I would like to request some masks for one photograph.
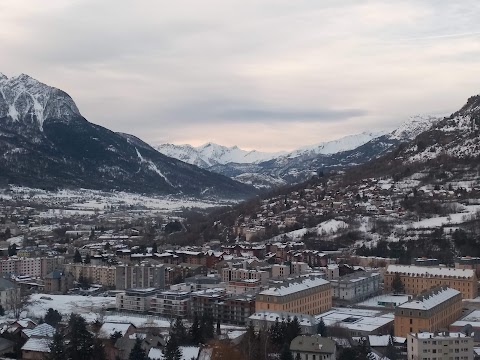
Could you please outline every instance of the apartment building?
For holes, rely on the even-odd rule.
[[[460,291],[445,286],[435,288],[425,292],[411,300],[403,304],[396,307],[395,312],[394,327],[396,336],[406,337],[408,333],[426,331],[434,332],[447,327],[452,323],[460,318],[462,310],[462,296]]]
[[[62,267],[65,262],[65,258],[63,256],[49,257],[21,257],[15,256],[0,261],[0,268],[2,273],[10,274],[23,275],[33,277],[44,277],[51,272]]]
[[[150,288],[165,289],[165,266],[162,264],[157,265],[139,264],[134,265],[121,265],[116,267],[115,278],[115,285],[116,289],[141,288]]]
[[[292,354],[295,359],[306,360],[336,360],[336,345],[335,341],[329,338],[323,337],[317,334],[315,335],[300,335],[293,339],[290,345],[290,350]]]
[[[190,315],[189,308],[190,310],[190,294],[188,291],[174,290],[170,290],[168,291],[162,291],[157,293],[155,297],[152,298],[150,311],[155,314],[157,314],[169,317],[179,317],[184,318]]]
[[[73,274],[75,280],[78,281],[81,277],[89,279],[92,283],[99,284],[111,288],[115,288],[116,284],[116,266],[101,266],[91,265],[79,263],[74,263],[70,264],[64,264],[65,272],[69,272]]]
[[[444,332],[423,332],[419,333],[409,333],[407,336],[407,360],[474,360],[474,342],[473,338],[459,332],[454,333]]]
[[[142,289],[128,289],[124,292],[116,295],[116,306],[117,310],[129,311],[134,312],[140,312],[142,313],[150,311],[151,307],[152,301],[156,295],[157,289],[153,288],[146,288]]]
[[[380,274],[375,272],[357,272],[335,279],[331,279],[330,281],[333,291],[333,298],[338,299],[355,302],[364,300],[380,293]]]
[[[272,278],[280,278],[284,279],[288,277],[290,274],[290,265],[274,264],[271,269],[272,274]]]
[[[460,269],[441,267],[429,267],[409,265],[389,265],[384,275],[384,286],[385,292],[392,292],[392,284],[394,277],[398,274],[401,279],[407,294],[417,295],[428,289],[438,286],[447,286],[453,289],[460,291],[464,299],[471,299],[477,297],[477,278],[474,270],[470,269]]]
[[[259,280],[261,284],[266,284],[270,276],[269,271],[259,270],[252,270],[227,267],[222,269],[222,281],[225,282],[235,281],[242,280]]]
[[[259,293],[256,299],[256,311],[268,310],[290,312],[308,314],[317,314],[329,310],[332,305],[332,288],[330,282],[321,278],[303,278],[285,282],[275,287],[270,288]]]

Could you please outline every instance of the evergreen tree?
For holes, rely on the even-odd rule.
[[[5,311],[2,305],[0,305],[0,316],[4,316],[5,315]]]
[[[219,336],[221,335],[221,327],[220,320],[217,320],[216,329],[216,335]]]
[[[283,345],[283,334],[280,323],[279,322],[277,317],[274,324],[269,328],[269,337],[271,340],[272,344],[277,345],[275,346],[279,347]]]
[[[180,345],[184,345],[188,342],[187,335],[187,331],[183,322],[181,318],[177,317],[175,321],[173,323],[170,330],[170,338],[175,338],[176,343]]]
[[[301,360],[301,358],[300,353],[297,353],[295,357],[295,360]]]
[[[181,360],[182,358],[182,353],[175,338],[170,338],[167,343],[164,350],[164,354],[165,360]],[[131,359],[129,360],[133,360],[135,359]]]
[[[44,322],[56,328],[62,319],[62,316],[58,311],[53,309],[54,308],[49,308],[46,313],[44,318]]]
[[[85,319],[81,316],[76,314],[71,314],[68,325],[67,338],[69,341],[67,347],[67,354],[69,359],[74,360],[90,360],[92,356],[92,350],[94,343],[93,339],[93,335],[88,331],[87,326]]]
[[[115,331],[114,333],[110,335],[110,338],[112,345],[115,345],[116,341],[120,338],[122,337],[122,333],[119,331]]]
[[[327,329],[325,324],[323,320],[323,318],[321,318],[320,321],[317,326],[317,334],[321,335],[323,337],[327,337]]]
[[[65,345],[64,340],[64,334],[57,330],[53,336],[52,341],[49,346],[50,351],[47,356],[47,360],[63,360],[67,358],[67,354]]]
[[[285,343],[282,349],[282,351],[280,355],[280,360],[294,360],[294,359],[289,347],[289,344]]]
[[[92,357],[90,358],[93,360],[105,360],[107,359],[105,350],[105,346],[103,342],[98,338],[95,338],[94,340]]]
[[[201,331],[206,341],[214,338],[214,324],[213,317],[209,314],[204,314],[201,319],[200,328]]]
[[[91,262],[91,257],[88,253],[85,257],[84,263],[86,264],[90,264]]]
[[[358,343],[358,344],[355,348],[356,352],[356,356],[357,360],[371,360],[371,349],[367,338],[361,338]]]
[[[7,250],[8,256],[13,256],[17,254],[17,246],[14,242],[14,244],[8,246]]]
[[[338,360],[357,360],[357,354],[355,348],[343,348],[340,352],[339,357],[338,355]]]
[[[398,351],[395,345],[393,334],[390,334],[388,343],[386,349],[385,356],[389,358],[391,360],[397,360],[398,356]]]
[[[147,355],[145,351],[142,347],[142,341],[138,338],[137,338],[133,347],[129,355],[128,360],[148,360]]]
[[[152,254],[154,254],[158,252],[158,247],[156,243],[153,243],[152,246]]]
[[[200,322],[198,317],[196,313],[194,315],[194,319],[189,331],[191,340],[195,346],[203,343],[204,341],[204,337],[200,327]]]
[[[402,281],[399,273],[396,273],[393,278],[392,283],[392,289],[395,294],[404,293],[405,291],[404,285]]]
[[[74,254],[73,261],[75,263],[81,263],[82,261],[81,255],[78,249],[76,249]]]

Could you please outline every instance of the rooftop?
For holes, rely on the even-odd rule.
[[[475,277],[475,272],[471,269],[459,269],[443,267],[429,267],[409,265],[389,265],[387,268],[387,273],[401,273],[411,276],[439,277],[471,278]]]
[[[258,295],[286,296],[297,292],[309,289],[319,286],[329,284],[327,280],[320,278],[310,279],[312,278],[307,278],[300,281],[296,281],[288,283],[284,283],[278,287],[273,287],[263,291]]]
[[[457,290],[446,287],[437,287],[425,293],[419,295],[410,301],[405,303],[398,306],[397,309],[406,309],[425,310],[429,310],[450,299],[462,293]]]

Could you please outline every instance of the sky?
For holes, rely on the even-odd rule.
[[[289,150],[366,131],[392,130],[415,114],[446,115],[459,109],[470,95],[480,94],[480,0],[387,1],[329,0],[180,0],[173,1],[83,0],[0,0],[0,71],[9,77],[24,73],[70,94],[86,119],[110,129],[133,134],[152,144],[168,143],[200,145],[207,142],[265,151]]]

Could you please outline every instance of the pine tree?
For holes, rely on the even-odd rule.
[[[280,355],[280,360],[294,360],[294,359],[289,347],[289,344],[285,343],[282,349],[282,351]]]
[[[182,358],[182,353],[175,338],[170,338],[167,343],[164,350],[164,354],[165,360],[181,360]],[[136,360],[134,359],[129,359],[132,360]]]
[[[393,334],[390,334],[388,343],[386,349],[385,356],[389,358],[391,360],[396,360],[398,357],[398,351],[396,347],[395,348],[395,343],[394,339]]]
[[[103,342],[98,338],[95,338],[94,340],[92,356],[91,360],[105,360],[107,359],[105,350],[105,346]]]
[[[177,317],[173,324],[172,325],[170,331],[170,336],[171,338],[175,338],[176,343],[180,345],[184,345],[188,342],[187,335],[187,331],[183,322],[181,318]]]
[[[78,249],[77,248],[74,254],[73,261],[75,263],[81,263],[82,261],[81,255]]]
[[[49,308],[44,318],[44,322],[56,328],[58,324],[62,320],[62,316],[58,311],[53,309],[54,308]]]
[[[392,283],[392,290],[395,294],[404,293],[405,289],[399,273],[396,273],[393,278]]]
[[[5,315],[5,311],[2,305],[0,305],[0,316],[4,316]]]
[[[63,360],[67,358],[67,354],[65,345],[64,340],[64,334],[57,330],[53,336],[52,341],[49,346],[50,351],[47,356],[47,360]]]
[[[93,335],[88,331],[87,326],[85,319],[81,316],[76,314],[71,314],[68,325],[67,338],[69,341],[67,347],[67,354],[69,359],[74,360],[90,360],[92,356],[92,350],[94,343],[93,339]]]
[[[220,320],[217,320],[216,329],[216,335],[219,336],[221,335],[221,327]]]
[[[91,258],[89,254],[88,253],[85,257],[84,263],[86,264],[90,264],[91,262]]]
[[[196,313],[195,313],[193,322],[191,326],[189,331],[191,340],[194,345],[198,345],[203,343],[204,341],[204,337],[200,327],[200,322],[198,317]]]
[[[154,254],[158,252],[158,247],[156,243],[153,243],[152,246],[152,254]]]
[[[323,320],[323,318],[321,318],[320,321],[317,326],[317,334],[318,334],[323,337],[327,337],[327,329],[325,324]]]
[[[137,338],[133,347],[129,355],[128,360],[148,360],[147,355],[145,351],[142,347],[142,341],[138,338]]]

